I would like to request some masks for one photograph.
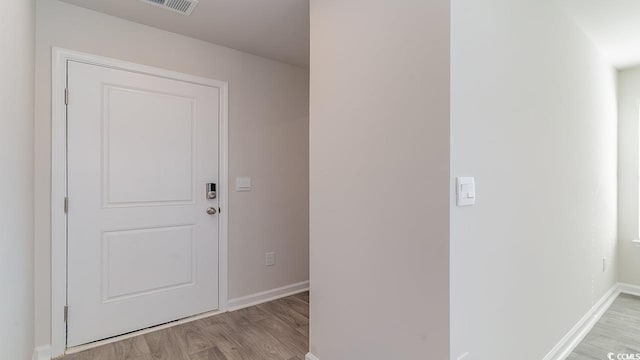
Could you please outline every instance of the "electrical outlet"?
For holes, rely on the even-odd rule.
[[[276,264],[276,257],[275,252],[270,252],[265,254],[265,262],[266,266],[272,266]]]

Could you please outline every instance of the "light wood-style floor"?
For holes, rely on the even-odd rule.
[[[610,353],[614,353],[614,359],[616,359],[618,354],[636,354],[640,353],[640,297],[623,294],[621,294],[615,301],[585,338],[566,360],[607,360]]]
[[[309,313],[309,293],[307,292],[233,312],[226,313],[138,336],[61,358],[65,360],[302,360],[308,351]]]

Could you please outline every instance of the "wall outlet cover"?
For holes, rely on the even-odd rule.
[[[269,252],[265,254],[265,265],[267,266],[271,266],[275,265],[276,261],[276,257],[275,252]]]

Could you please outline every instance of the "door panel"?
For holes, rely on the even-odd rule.
[[[104,97],[104,137],[105,151],[104,167],[106,204],[110,206],[127,205],[140,205],[180,202],[192,203],[193,199],[195,137],[194,114],[195,99],[146,91],[106,86]]]
[[[218,216],[205,213],[208,207],[218,208],[218,199],[206,199],[206,183],[218,183],[218,157],[219,89],[127,71],[74,62],[68,62],[68,86],[71,100],[68,106],[68,190],[69,202],[68,225],[68,346],[75,346],[217,309],[218,305]]]
[[[171,227],[109,232],[104,233],[103,266],[103,301],[114,301],[126,296],[137,296],[186,285],[194,285],[195,260],[194,227],[190,226]],[[154,249],[152,258],[148,256],[149,249]]]

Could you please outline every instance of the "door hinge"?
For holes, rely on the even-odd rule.
[[[69,209],[69,201],[68,197],[65,197],[64,202],[64,212],[67,213],[68,213]]]
[[[65,88],[65,98],[64,96],[65,105],[68,105],[69,103],[69,89],[67,88]]]
[[[64,322],[67,322],[68,318],[68,307],[66,304],[64,307]]]

